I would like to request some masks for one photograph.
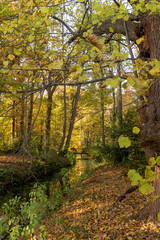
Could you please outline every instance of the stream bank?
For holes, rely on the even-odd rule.
[[[56,173],[60,172],[62,168],[67,168],[72,166],[72,162],[66,157],[59,156],[55,151],[50,151],[46,157],[43,157],[39,158],[35,157],[32,162],[32,166],[30,163],[30,160],[25,159],[25,163],[21,156],[18,157],[14,155],[10,155],[0,156],[0,200],[9,192],[15,190],[16,192],[16,188],[18,188],[34,182],[41,181],[47,178],[47,177],[51,177]]]
[[[91,161],[78,159],[75,165],[67,169],[62,169],[61,173],[57,173],[45,179],[41,180],[37,186],[33,185],[34,184],[24,186],[19,188],[20,193],[11,192],[6,195],[3,200],[3,204],[5,201],[5,208],[3,214],[5,213],[5,215],[0,215],[1,222],[0,226],[2,230],[0,237],[3,237],[3,239],[8,239],[10,230],[10,226],[8,225],[8,221],[12,218],[12,230],[20,227],[21,228],[25,226],[31,219],[31,226],[34,225],[31,218],[32,213],[36,221],[43,216],[44,217],[48,211],[55,210],[60,207],[64,197],[71,193],[77,183],[83,177],[85,172],[91,172],[91,170],[95,168],[95,162]],[[62,180],[64,185],[64,189],[62,189],[61,180]],[[14,199],[15,204],[13,206],[13,200],[12,202],[8,199]],[[6,214],[6,210],[5,212],[6,207],[8,210]],[[10,214],[13,216],[10,218]],[[45,191],[40,191],[43,189]],[[46,199],[46,201],[43,200]],[[7,238],[4,237],[7,236]]]
[[[130,182],[127,178],[126,174],[128,169],[119,165],[118,166],[112,165],[103,165],[94,171],[76,186],[68,196],[64,198],[60,207],[53,211],[42,221],[40,226],[46,226],[46,239],[51,240],[62,240],[66,239],[79,240],[89,239],[96,240],[100,239],[111,240],[135,240],[139,239],[156,240],[160,240],[160,229],[151,222],[147,222],[131,220],[127,220],[129,216],[133,215],[143,207],[147,200],[145,196],[140,193],[138,189],[127,195],[123,201],[113,206],[118,197],[123,194],[130,186]],[[37,234],[37,239],[41,239],[39,233],[39,228]]]

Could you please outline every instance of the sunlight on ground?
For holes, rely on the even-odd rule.
[[[63,239],[91,239],[126,240],[134,240],[145,239],[156,240],[160,239],[160,234],[156,228],[155,229],[151,223],[146,224],[132,220],[127,221],[127,218],[131,215],[136,213],[143,205],[146,198],[140,194],[137,190],[130,194],[120,203],[113,207],[112,205],[118,197],[126,191],[130,187],[130,183],[125,176],[123,176],[121,167],[117,170],[111,166],[107,166],[102,169],[99,169],[95,172],[78,186],[74,193],[64,201],[62,208],[53,213],[52,216],[45,221],[48,233],[48,239],[58,240]]]

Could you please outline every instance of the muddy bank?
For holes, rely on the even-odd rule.
[[[25,158],[25,162],[22,156],[20,156],[16,159],[17,156],[10,155],[0,156],[0,198],[1,198],[8,192],[14,188],[24,185],[31,182],[37,182],[37,181],[52,175],[55,173],[59,172],[62,168],[66,168],[71,166],[71,164],[70,160],[66,157],[59,156],[59,155],[54,152],[49,152],[46,157],[36,157],[32,160],[32,164],[29,159]]]

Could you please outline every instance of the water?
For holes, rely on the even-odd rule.
[[[46,193],[49,199],[57,192],[62,192],[63,187],[62,186],[62,179],[64,184],[68,181],[71,187],[75,184],[79,176],[82,176],[86,170],[89,170],[93,168],[93,161],[85,160],[78,159],[76,162],[75,166],[74,166],[69,169],[64,169],[64,172],[62,172],[62,176],[64,174],[65,177],[62,178],[60,173],[57,173],[52,176],[46,178],[38,182],[45,185],[46,187]],[[29,199],[29,194],[32,190],[35,183],[31,183],[14,189],[6,194],[0,201],[0,206],[2,206],[4,202],[8,203],[8,201],[16,196],[20,196],[22,202],[24,201],[28,201]],[[0,222],[2,218],[2,216],[0,213]],[[0,212],[1,213],[1,209]]]

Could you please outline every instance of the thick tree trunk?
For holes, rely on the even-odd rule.
[[[146,104],[142,105],[139,111],[140,116],[142,125],[141,136],[142,145],[144,146],[146,158],[148,161],[152,157],[160,156],[160,78],[153,78],[153,81],[149,89],[147,94],[148,98],[148,102]],[[143,44],[142,49],[140,48],[141,53],[145,56],[152,58],[150,59],[155,59],[160,60],[160,16],[156,15],[143,16],[142,20],[142,24],[144,29],[144,40]],[[156,221],[158,212],[160,212],[160,197],[149,204],[149,209],[148,213],[150,218],[154,221]],[[160,195],[160,177],[159,179],[160,168],[157,166],[155,166],[156,177],[153,184],[155,189],[153,195]]]

